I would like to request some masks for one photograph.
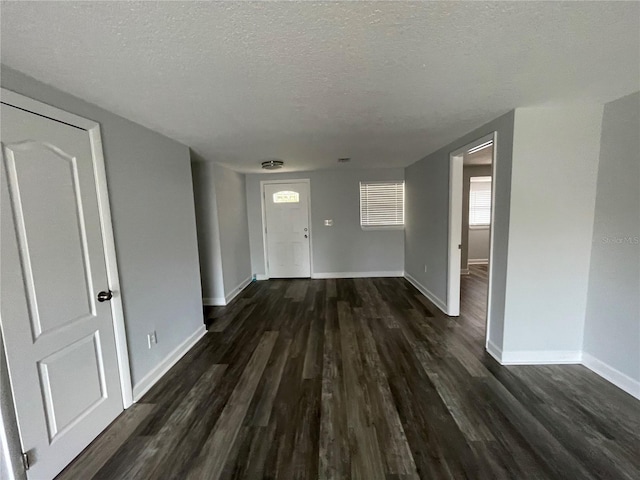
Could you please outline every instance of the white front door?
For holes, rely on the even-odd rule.
[[[2,286],[0,317],[23,452],[28,452],[31,465],[27,473],[29,479],[45,480],[53,478],[105,428],[123,409],[116,353],[113,323],[109,294],[90,138],[87,131],[3,103],[1,107],[1,140],[2,144],[0,281]],[[96,296],[103,290],[102,302]]]
[[[308,206],[309,202],[309,183],[276,183],[278,184],[264,184],[264,196],[265,206],[268,273],[271,278],[295,278],[310,277],[310,235]]]

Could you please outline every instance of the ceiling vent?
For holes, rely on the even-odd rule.
[[[274,170],[282,168],[284,164],[284,162],[279,160],[269,160],[261,163],[262,169],[270,170]]]
[[[347,157],[343,157],[345,158],[338,158],[338,163],[347,163],[351,161],[351,158]]]

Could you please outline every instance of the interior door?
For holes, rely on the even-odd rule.
[[[31,465],[27,473],[29,479],[52,479],[123,410],[110,302],[90,138],[87,131],[3,103],[0,110],[2,153],[1,188],[0,281],[2,285],[0,315],[16,412],[23,451],[28,453]]]
[[[310,242],[309,219],[309,194],[308,183],[279,183],[275,184],[265,184],[264,191],[268,267],[269,277],[274,278],[299,278],[310,277]]]

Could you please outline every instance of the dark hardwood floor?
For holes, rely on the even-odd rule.
[[[136,404],[125,412],[61,474],[60,479],[214,479],[221,478],[276,479],[463,479],[640,479],[640,403],[580,365],[502,367],[484,351],[486,268],[476,267],[462,279],[462,316],[448,319],[404,279],[276,280],[252,283],[229,307],[205,310],[210,323],[209,333]]]

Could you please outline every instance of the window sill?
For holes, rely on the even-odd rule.
[[[469,229],[472,230],[488,230],[490,229],[490,225],[469,225]]]
[[[404,225],[386,225],[374,226],[362,226],[361,224],[361,229],[364,231],[388,230],[404,230]]]

